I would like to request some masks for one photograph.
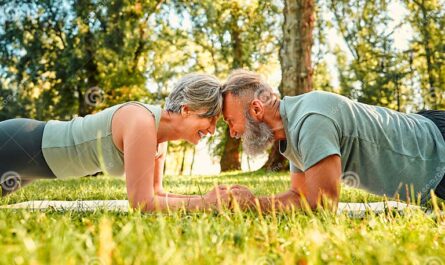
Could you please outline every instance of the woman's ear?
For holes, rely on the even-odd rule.
[[[250,104],[249,108],[249,112],[252,118],[256,120],[257,121],[262,121],[264,116],[264,108],[263,104],[260,100],[256,99],[254,99]]]
[[[186,117],[190,115],[190,108],[186,105],[182,105],[181,110],[181,115],[184,117]]]

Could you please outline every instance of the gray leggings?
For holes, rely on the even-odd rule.
[[[57,178],[48,166],[43,156],[41,148],[43,132],[46,122],[31,119],[21,118],[16,118],[0,122],[0,179],[2,190],[2,196],[14,191],[36,179],[43,178]]]

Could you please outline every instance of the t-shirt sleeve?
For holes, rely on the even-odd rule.
[[[318,114],[312,114],[305,118],[299,131],[297,149],[301,158],[303,166],[303,171],[305,171],[323,159],[333,154],[341,155],[340,150],[340,134],[333,120],[325,116]]]
[[[303,172],[303,171],[290,161],[289,162],[290,168],[290,172],[293,173],[299,173]]]

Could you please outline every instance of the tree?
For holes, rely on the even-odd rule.
[[[445,12],[443,8],[445,1],[417,0],[405,0],[404,2],[409,12],[407,18],[411,26],[415,32],[414,38],[411,42],[411,48],[414,53],[415,61],[414,68],[420,77],[420,85],[423,97],[427,107],[434,109],[445,108],[444,94],[445,89]]]
[[[333,14],[338,31],[344,39],[352,58],[349,63],[344,52],[339,49],[335,51],[339,69],[341,89],[341,93],[364,103],[383,106],[400,110],[412,99],[412,90],[406,86],[406,79],[410,73],[409,54],[397,50],[394,45],[394,30],[401,25],[389,26],[392,21],[388,8],[388,1],[372,0],[368,1],[362,0],[360,1],[329,1],[328,5]]]
[[[203,71],[211,72],[220,77],[225,77],[232,69],[245,68],[257,70],[269,60],[276,51],[278,39],[274,31],[277,27],[279,20],[277,20],[278,10],[274,4],[268,1],[254,1],[242,3],[238,1],[217,1],[206,0],[202,1],[192,1],[185,3],[181,2],[176,5],[178,11],[182,16],[191,18],[192,24],[190,33],[196,45],[195,62],[194,69]],[[241,169],[240,156],[240,140],[231,138],[227,126],[219,122],[218,129],[218,135],[221,140],[217,146],[214,154],[221,156],[220,164],[222,171],[235,170]]]
[[[20,113],[15,110],[8,114],[11,117],[18,115],[41,119],[69,119],[76,115],[85,115],[118,102],[129,100],[147,100],[151,97],[145,87],[148,50],[152,48],[152,40],[148,37],[152,31],[148,21],[151,15],[156,13],[162,1],[153,1],[135,2],[126,0],[106,1],[83,0],[69,3],[62,0],[47,0],[43,1],[31,0],[21,1],[1,1],[4,24],[0,33],[0,61],[3,66],[1,88],[2,94],[7,96],[14,95],[14,100],[24,112]],[[3,106],[2,111],[11,109]]]
[[[281,83],[279,89],[282,96],[293,96],[305,93],[312,90],[312,78],[313,74],[311,56],[313,41],[313,36],[315,4],[313,0],[285,0],[283,11],[284,16],[283,31],[283,39],[280,50],[280,58],[282,73]],[[280,154],[278,141],[273,146],[267,162],[263,168],[270,170],[281,170],[285,168],[284,157]]]

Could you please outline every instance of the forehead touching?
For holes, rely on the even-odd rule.
[[[243,111],[244,107],[243,108],[243,103],[240,97],[236,96],[231,93],[228,93],[224,95],[223,108],[223,116],[225,120],[230,119],[232,119],[241,116],[239,115],[243,115]]]

